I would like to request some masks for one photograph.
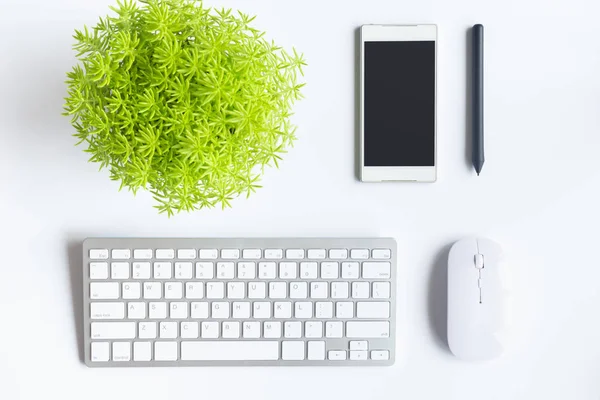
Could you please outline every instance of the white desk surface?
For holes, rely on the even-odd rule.
[[[110,0],[4,0],[0,12],[0,275],[0,398],[9,400],[42,399],[246,399],[250,400],[361,399],[600,399],[600,267],[596,253],[600,237],[600,176],[597,162],[600,151],[600,3],[593,0],[395,0],[343,1],[211,0],[209,4],[238,8],[259,16],[255,23],[283,46],[296,46],[307,58],[305,99],[296,106],[299,139],[278,170],[269,170],[262,183],[265,187],[249,199],[238,199],[232,209],[203,211],[167,219],[154,211],[150,197],[122,192],[75,144],[68,118],[62,117],[65,73],[75,61],[71,47],[73,30],[106,14]],[[406,328],[406,337],[398,345],[400,361],[390,368],[215,368],[87,369],[80,360],[81,288],[80,241],[87,236],[391,236],[398,239],[407,313],[397,322]],[[366,23],[424,23],[439,24],[438,78],[439,180],[434,184],[362,184],[355,179],[355,55],[357,26]],[[464,363],[452,358],[443,339],[445,301],[444,266],[449,244],[470,234],[492,237],[503,245],[513,270],[516,322],[514,344],[501,360],[483,364]],[[466,29],[477,22],[486,26],[486,162],[481,177],[475,177],[465,151]]]

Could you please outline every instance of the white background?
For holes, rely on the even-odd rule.
[[[263,181],[264,188],[247,200],[236,200],[232,209],[203,211],[169,218],[155,213],[151,197],[123,192],[76,146],[69,120],[61,115],[65,75],[74,63],[71,33],[108,12],[109,0],[3,0],[0,13],[0,399],[259,399],[600,399],[600,267],[598,263],[600,116],[600,3],[594,0],[400,0],[338,1],[214,0],[209,3],[237,8],[259,16],[255,24],[282,45],[303,50],[307,59],[305,99],[296,106],[299,139],[278,170],[269,170]],[[392,236],[398,240],[406,312],[397,323],[408,333],[397,345],[399,362],[390,368],[215,368],[87,369],[80,360],[81,288],[80,241],[87,236]],[[355,179],[355,29],[363,23],[435,23],[439,24],[438,107],[439,181],[434,184],[362,184]],[[449,244],[466,235],[488,236],[502,244],[513,271],[515,310],[514,342],[503,358],[486,364],[464,363],[452,357],[444,340],[444,264]],[[466,29],[477,22],[486,25],[486,162],[481,177],[476,177],[467,159],[465,129]]]

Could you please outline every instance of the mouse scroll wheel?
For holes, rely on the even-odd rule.
[[[478,269],[483,269],[484,267],[484,258],[483,254],[475,254],[475,260],[474,258],[475,263],[475,267]]]

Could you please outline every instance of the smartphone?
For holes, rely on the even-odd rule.
[[[381,25],[362,25],[360,35],[361,54],[360,61],[360,106],[361,180],[365,182],[402,181],[432,182],[436,180],[436,69],[437,25],[411,25],[403,26]]]

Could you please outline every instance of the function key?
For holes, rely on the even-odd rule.
[[[178,249],[177,252],[177,258],[180,259],[195,259],[196,257],[196,250],[194,249]]]
[[[332,259],[346,259],[348,256],[348,250],[346,249],[330,249],[329,252],[329,258]]]
[[[311,259],[325,259],[326,257],[326,250],[324,249],[309,249],[308,252],[308,258]]]
[[[243,249],[242,256],[242,258],[247,259],[260,259],[262,255],[261,249]]]
[[[302,249],[287,249],[286,252],[286,258],[291,259],[303,259],[304,257],[304,250]]]
[[[153,254],[153,250],[151,249],[134,249],[134,259],[151,259]]]
[[[218,250],[216,249],[200,249],[199,252],[199,258],[202,259],[217,259],[218,257]]]
[[[239,249],[222,249],[221,252],[221,258],[226,259],[239,259],[240,255],[240,253]]]
[[[159,259],[174,259],[175,255],[175,253],[173,249],[157,249],[156,252],[156,258]]]
[[[391,257],[391,253],[390,249],[376,249],[372,250],[372,258],[375,259],[390,259]]]
[[[264,259],[282,259],[283,257],[283,250],[281,249],[265,249]]]
[[[92,259],[108,259],[108,249],[90,249],[89,252],[89,258]]]
[[[367,249],[352,249],[350,252],[350,257],[353,259],[368,259],[369,257],[369,250]]]
[[[112,259],[129,259],[131,256],[131,251],[128,249],[113,249],[111,253],[112,253]]]

